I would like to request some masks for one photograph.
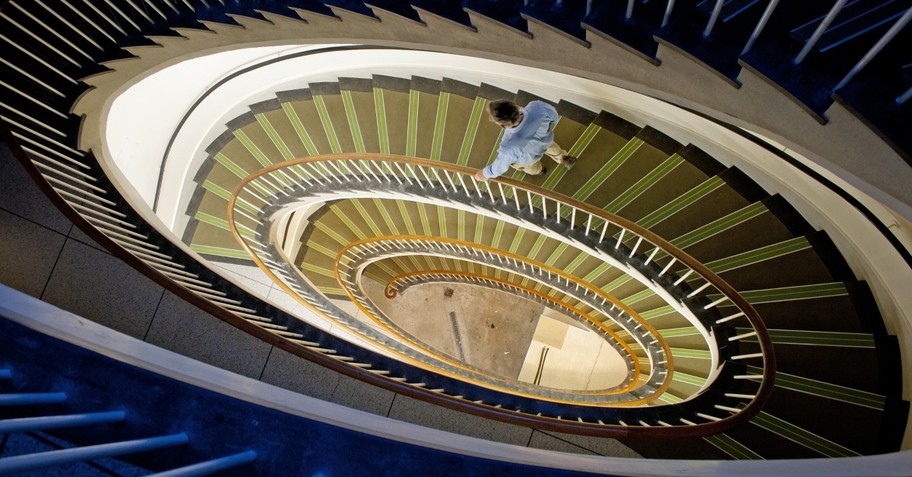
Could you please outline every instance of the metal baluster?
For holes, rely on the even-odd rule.
[[[172,435],[97,445],[37,453],[11,457],[0,459],[0,473],[12,473],[36,470],[52,466],[116,456],[130,453],[143,452],[171,446],[186,444],[189,440],[185,433]]]
[[[817,42],[844,6],[847,0],[837,0],[837,1],[800,52],[793,61],[794,64],[799,64],[803,61],[813,48]]]
[[[674,0],[668,0],[665,13],[662,22],[661,27],[665,27],[667,24],[670,18],[674,5]]]
[[[709,37],[714,26],[721,12],[722,7],[724,3],[724,0],[716,0],[712,13],[705,29],[704,28],[703,37]]]
[[[852,69],[833,89],[834,91],[843,87],[869,63],[909,22],[912,17],[912,7],[910,7],[862,58]]]
[[[740,54],[743,56],[751,49],[754,43],[761,33],[779,2],[779,0],[771,0],[756,26],[744,48]]]

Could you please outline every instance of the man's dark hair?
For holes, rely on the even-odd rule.
[[[521,112],[520,106],[508,100],[493,100],[488,105],[488,111],[496,122],[507,125],[516,123],[519,119]]]

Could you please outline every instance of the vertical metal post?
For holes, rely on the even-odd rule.
[[[903,104],[912,97],[912,87],[910,87],[907,91],[895,99],[896,104],[901,105]]]
[[[0,420],[0,434],[62,428],[123,421],[126,414],[122,411],[114,411],[110,412],[105,412],[69,415],[21,418]]]
[[[172,435],[97,445],[59,450],[16,456],[0,459],[0,474],[8,474],[36,470],[62,464],[92,460],[105,457],[111,457],[131,453],[142,452],[172,446],[186,444],[189,440],[185,433]]]
[[[54,393],[28,393],[6,394],[0,394],[0,406],[28,405],[49,404],[64,402],[67,398],[66,393],[60,392]]]
[[[834,88],[835,91],[844,86],[872,60],[899,32],[902,28],[906,26],[912,18],[912,7],[910,7],[862,58],[852,69]]]
[[[817,42],[844,6],[847,0],[838,0],[807,42],[804,47],[792,62],[797,65],[801,63],[813,48]]]
[[[703,34],[704,37],[709,37],[714,26],[717,21],[724,3],[724,0],[716,0],[716,2],[709,20]]]
[[[149,477],[193,477],[211,474],[222,470],[252,462],[257,456],[255,451],[249,450],[244,452],[191,465],[168,471],[150,475]]]
[[[632,17],[634,5],[635,0],[628,0],[625,15],[627,19],[633,18]]]
[[[762,31],[765,27],[774,10],[778,4],[780,0],[771,0],[754,30],[752,34],[741,53],[742,56],[750,50]]]
[[[673,9],[674,4],[674,0],[668,0],[665,13],[663,17],[663,20],[661,26],[664,27],[668,22]]]

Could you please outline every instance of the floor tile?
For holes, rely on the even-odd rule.
[[[161,304],[156,312],[146,340],[150,343],[221,368],[255,379],[259,378],[265,365],[271,346],[201,310],[169,292],[165,292]]]
[[[389,410],[395,395],[392,391],[377,387],[347,376],[339,374],[339,382],[333,393],[330,401],[339,404],[352,408],[385,416]]]
[[[399,420],[469,436],[517,445],[524,446],[528,443],[532,430],[527,428],[485,419],[480,417],[441,407],[401,395],[397,395],[388,417]]]
[[[0,209],[0,241],[3,245],[0,249],[0,282],[34,297],[40,297],[49,279],[66,240],[65,236],[25,219]]]
[[[535,434],[542,434],[587,450],[593,453],[605,456],[639,458],[641,456],[633,450],[616,439],[577,435],[556,432],[535,430]],[[534,445],[530,444],[530,447],[539,447]]]
[[[161,299],[163,288],[117,258],[75,240],[68,239],[48,283],[43,300],[95,322],[140,339],[144,337]]]
[[[0,142],[0,208],[61,233],[66,234],[73,225],[47,198],[35,184],[12,154],[6,144]]]
[[[340,375],[331,370],[278,348],[274,348],[270,354],[262,376],[261,381],[303,394],[324,400],[329,400],[338,384]]]

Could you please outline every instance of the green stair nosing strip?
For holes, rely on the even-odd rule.
[[[485,102],[482,98],[476,98],[473,106],[468,125],[465,132],[458,156],[457,163],[459,165],[466,166],[474,143],[474,139],[482,120],[482,115],[484,114]]]
[[[773,343],[783,345],[807,345],[873,349],[877,348],[872,334],[864,333],[837,332],[825,331],[788,330],[778,329],[769,329],[768,333]],[[738,334],[746,333],[751,330],[745,328],[736,328]],[[756,342],[755,337],[750,337],[747,341]]]
[[[671,201],[642,218],[637,223],[645,228],[650,229],[678,212],[695,203],[726,184],[724,181],[717,177],[712,177]]]
[[[281,136],[276,130],[267,117],[262,114],[257,114],[257,121],[277,148],[285,161],[289,161],[295,159],[294,155]]]
[[[535,260],[541,261],[538,255],[541,251],[547,238],[543,235],[538,235],[534,244],[527,256]]]
[[[501,242],[503,238],[503,234],[506,222],[501,220],[497,220],[495,228],[494,235],[491,242],[491,246],[497,249],[502,249]]]
[[[434,234],[431,230],[430,221],[427,210],[426,204],[422,203],[417,203],[418,213],[419,211],[419,217],[421,224],[422,235],[430,236]]]
[[[291,104],[287,103],[283,103],[282,107],[285,113],[292,125],[300,141],[311,156],[319,154],[319,152],[295,110]]]
[[[697,336],[701,335],[700,331],[696,327],[692,326],[685,326],[687,327],[666,328],[659,330],[660,334],[665,338],[679,337],[690,336]]]
[[[335,216],[345,224],[358,238],[360,240],[367,238],[367,235],[362,231],[357,222],[353,220],[343,211],[336,207],[331,207],[331,210]]]
[[[701,386],[707,382],[707,378],[687,373],[680,371],[675,371],[673,376],[673,380],[683,383],[696,386]]]
[[[232,160],[225,155],[219,151],[214,157],[217,162],[227,169],[232,173],[238,177],[242,179],[246,178],[249,174],[246,170],[239,166]]]
[[[356,153],[365,153],[366,149],[361,131],[354,104],[350,91],[342,91],[342,98],[348,124],[351,131]]]
[[[438,221],[440,232],[440,237],[449,237],[447,226],[446,213],[446,209],[442,207],[437,207],[438,217]]]
[[[718,434],[705,437],[703,439],[726,454],[737,460],[761,460],[764,458],[758,454],[726,434]]]
[[[400,200],[396,200],[396,205],[397,207],[403,222],[409,235],[418,235],[413,223],[411,219],[411,214],[410,214],[405,202]]]
[[[216,184],[208,180],[207,180],[201,185],[201,190],[207,191],[225,200],[226,202],[226,208],[231,196],[231,192]],[[260,213],[259,209],[258,209],[242,198],[238,198],[236,206],[250,213],[255,215]],[[191,200],[191,204],[195,201]]]
[[[409,94],[408,115],[406,141],[406,150],[405,155],[412,157],[416,155],[417,146],[418,124],[418,110],[420,103],[420,95],[418,90],[410,90]]]
[[[569,244],[565,242],[561,242],[552,252],[549,256],[544,263],[549,266],[553,267],[556,262],[569,246]]]
[[[198,253],[220,257],[223,257],[241,259],[245,259],[249,260],[250,258],[246,251],[237,249],[230,249],[222,247],[206,246],[205,245],[191,244],[190,249]]]
[[[848,294],[844,284],[836,282],[837,283],[827,283],[765,289],[744,291],[739,292],[750,304],[770,303],[806,299],[825,298],[839,296],[844,296]],[[715,300],[722,297],[720,294],[707,295],[710,300]]]
[[[306,262],[299,264],[300,269],[312,272],[317,273],[326,277],[335,279],[334,272],[323,267],[316,266]]]
[[[465,211],[461,209],[457,211],[457,240],[465,242]]]
[[[380,213],[388,230],[394,235],[399,235],[398,228],[392,218],[382,200],[374,198],[372,200],[375,206]]]
[[[612,294],[614,290],[623,285],[629,282],[633,277],[627,274],[623,274],[611,282],[600,288],[604,291],[610,294]]]
[[[634,138],[627,143],[592,176],[577,192],[573,194],[573,198],[582,201],[584,201],[610,178],[612,174],[644,144],[640,139]]]
[[[703,350],[684,348],[679,348],[671,347],[670,349],[672,356],[676,359],[684,358],[695,359],[703,359],[703,360],[711,358],[711,354],[709,350]]]
[[[371,230],[374,235],[383,235],[383,233],[374,221],[371,216],[364,207],[364,204],[360,200],[356,200],[351,202],[364,221]]]
[[[515,234],[512,242],[508,249],[509,253],[517,253],[519,247],[524,237],[526,229],[524,228],[518,228]]]
[[[476,219],[474,241],[476,243],[483,243],[482,236],[483,238],[484,228],[485,216],[478,214],[480,215],[476,215]]]
[[[613,268],[608,262],[603,262],[583,278],[583,281],[593,283],[603,274]]]
[[[650,288],[645,289],[621,299],[625,304],[630,305],[634,304],[650,297],[655,296],[655,292]]]
[[[338,251],[330,248],[318,242],[312,240],[308,240],[305,247],[309,250],[313,250],[333,260],[336,258]]]
[[[263,167],[271,166],[273,163],[259,148],[246,134],[243,130],[235,130],[235,135],[238,140]]]
[[[320,120],[325,132],[327,139],[329,142],[332,153],[339,154],[343,152],[333,124],[328,109],[322,96],[318,95],[314,95],[314,103]]]
[[[681,249],[685,249],[711,237],[731,229],[739,225],[768,212],[768,210],[762,202],[757,202],[734,212],[680,236],[672,240],[671,244]]]
[[[573,144],[568,151],[569,156],[578,157],[582,154],[598,134],[601,129],[599,126],[593,124],[589,124]]]
[[[755,425],[805,447],[815,451],[827,457],[848,457],[859,456],[860,454],[838,444],[762,411],[749,422]]]
[[[639,312],[639,315],[643,318],[647,320],[671,314],[678,312],[670,305],[666,305],[651,310],[643,311]]]
[[[786,373],[776,372],[775,386],[790,390],[873,409],[881,411],[885,409],[887,399],[884,395],[856,389]],[[749,374],[762,375],[762,369],[748,365],[747,370]]]
[[[648,190],[663,178],[685,161],[679,155],[672,155],[626,190],[606,205],[603,209],[611,213],[616,213],[628,205],[637,198]]]
[[[571,274],[575,274],[576,269],[589,257],[588,255],[583,253],[579,253],[564,269],[566,273]]]
[[[374,88],[374,101],[378,132],[378,137],[380,148],[380,152],[383,154],[390,154],[390,141],[388,131],[386,116],[385,104],[383,96],[383,90],[379,88]]]
[[[659,397],[657,400],[669,404],[677,404],[683,402],[683,399],[677,396],[675,396],[666,392]]]
[[[705,266],[715,273],[719,274],[737,269],[743,267],[752,265],[783,256],[805,250],[810,249],[811,245],[805,237],[795,237],[795,238],[716,260],[705,264]]]
[[[230,227],[228,221],[206,213],[205,212],[197,211],[194,217],[201,222],[205,223],[226,231],[230,231]],[[255,231],[242,224],[238,223],[237,225],[239,233],[244,237],[252,240],[256,235]]]
[[[442,153],[443,142],[445,131],[449,100],[449,93],[440,93],[436,112],[435,125],[431,147],[431,155],[430,159],[435,160],[440,160]]]
[[[315,222],[315,227],[329,237],[336,241],[340,245],[348,245],[351,241],[347,239],[340,234],[335,230],[326,224],[321,221]]]

